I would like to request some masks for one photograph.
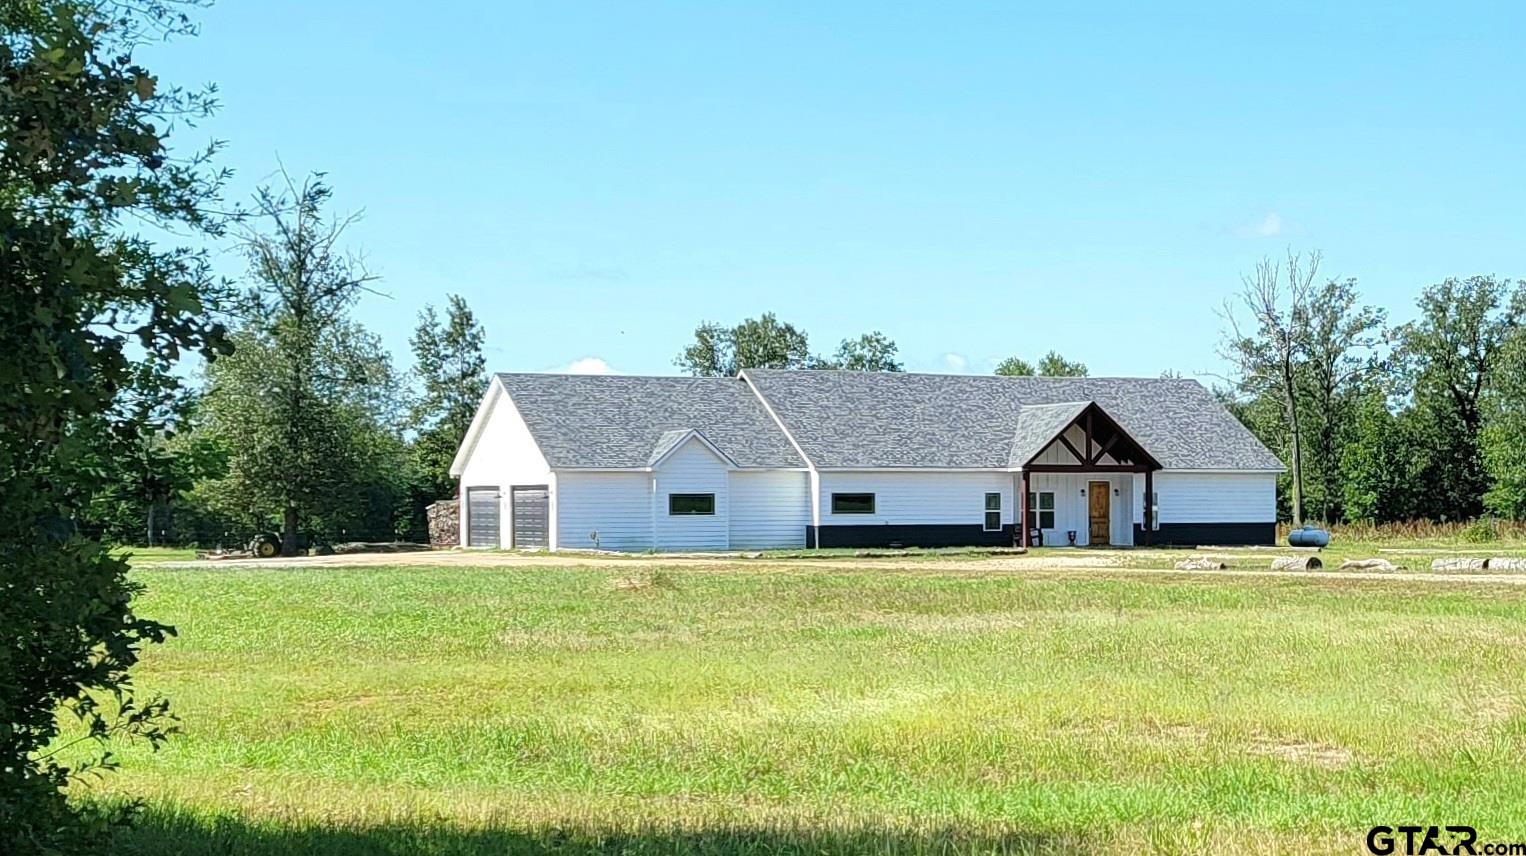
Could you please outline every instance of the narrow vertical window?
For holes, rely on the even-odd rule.
[[[997,492],[990,492],[985,494],[984,531],[998,531],[1002,528],[1001,519],[1001,494]]]
[[[1051,491],[1029,492],[1029,503],[1028,524],[1030,529],[1034,528],[1047,530],[1055,528],[1055,494]]]

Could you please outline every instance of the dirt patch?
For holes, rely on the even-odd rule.
[[[1476,728],[1485,729],[1506,723],[1522,711],[1521,701],[1514,693],[1501,689],[1475,691],[1469,695],[1473,700],[1473,717]]]
[[[1210,735],[1207,729],[1198,725],[1158,721],[1151,718],[1142,723],[1147,733],[1152,738],[1171,744],[1185,744],[1195,747],[1205,746],[1209,741]]]
[[[1320,742],[1292,741],[1268,738],[1257,738],[1249,748],[1251,754],[1264,757],[1270,757],[1289,762],[1309,765],[1329,769],[1338,769],[1349,765],[1353,759],[1353,753],[1348,749]]]
[[[1031,623],[1028,618],[1017,614],[1003,613],[942,614],[863,612],[855,616],[858,625],[924,634],[977,634],[1021,628]]]
[[[304,710],[315,713],[321,713],[347,709],[368,707],[379,704],[394,704],[403,703],[420,698],[418,694],[398,693],[384,693],[380,694],[362,694],[350,696],[315,699],[300,703]]]

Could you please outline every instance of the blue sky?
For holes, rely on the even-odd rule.
[[[1051,4],[318,2],[223,0],[202,15],[203,35],[150,52],[151,65],[167,82],[220,84],[221,114],[177,139],[224,138],[239,195],[276,169],[328,171],[340,209],[365,211],[351,237],[391,297],[369,299],[358,313],[407,362],[405,342],[421,306],[463,293],[486,325],[492,370],[551,370],[593,360],[625,373],[666,373],[699,320],[734,321],[769,310],[807,330],[817,351],[871,328],[894,337],[910,370],[987,372],[1002,356],[1058,350],[1105,375],[1218,372],[1216,308],[1261,255],[1322,248],[1328,274],[1359,277],[1365,295],[1404,319],[1419,288],[1453,273],[1526,276],[1526,11],[1508,4],[1097,4],[1082,13]]]

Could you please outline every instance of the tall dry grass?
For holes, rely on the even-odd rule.
[[[1489,543],[1499,541],[1526,541],[1526,521],[1483,518],[1469,521],[1437,522],[1423,520],[1389,523],[1341,523],[1324,526],[1315,522],[1309,523],[1330,530],[1333,539],[1348,543],[1355,542],[1410,542],[1443,544],[1450,543]],[[1284,544],[1291,527],[1288,523],[1278,523],[1278,542]]]

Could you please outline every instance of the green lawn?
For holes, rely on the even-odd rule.
[[[172,561],[188,561],[195,558],[196,549],[188,547],[162,547],[124,546],[112,549],[113,554],[120,556],[126,556],[134,565]]]
[[[156,756],[135,748],[94,790],[98,799],[142,798],[142,825],[121,842],[122,853],[586,853],[1058,852],[1111,849],[1353,851],[1373,823],[1472,823],[1484,840],[1526,840],[1526,590],[1521,587],[1297,578],[1138,577],[1084,573],[996,574],[944,571],[765,570],[740,562],[731,570],[385,568],[141,570],[143,613],[178,625],[179,637],[145,657],[138,683],[172,697],[185,731]]]

